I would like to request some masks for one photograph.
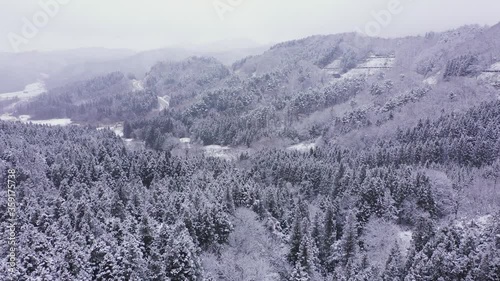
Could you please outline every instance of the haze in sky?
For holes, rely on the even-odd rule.
[[[96,0],[0,0],[0,51],[10,52],[20,51],[66,49],[89,47],[123,48],[139,50],[160,48],[168,46],[191,47],[221,42],[228,47],[251,47],[319,34],[328,34],[357,31],[373,36],[390,37],[421,34],[431,30],[441,31],[469,24],[493,25],[499,22],[500,1],[494,0],[291,0]]]

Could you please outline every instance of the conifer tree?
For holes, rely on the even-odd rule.
[[[289,252],[287,256],[288,261],[292,264],[296,264],[299,258],[300,247],[301,245],[303,235],[302,230],[302,220],[298,217],[296,216],[294,220],[290,235],[290,248]]]
[[[337,258],[341,265],[345,267],[349,264],[353,264],[356,253],[359,251],[358,246],[358,224],[355,215],[351,212],[347,217],[346,223],[342,237],[339,242],[338,247],[338,253],[333,253]]]
[[[399,281],[403,280],[403,267],[401,254],[400,250],[399,245],[396,241],[392,248],[386,263],[385,270],[383,274],[383,280],[386,281]]]

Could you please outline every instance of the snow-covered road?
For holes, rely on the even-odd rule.
[[[160,111],[163,110],[168,109],[169,107],[169,98],[168,96],[166,97],[158,97],[158,102],[160,107]]]

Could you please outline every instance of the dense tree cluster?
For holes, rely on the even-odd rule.
[[[2,144],[0,148],[0,169],[15,168],[17,176],[18,236],[18,280],[29,278],[42,278],[46,280],[167,280],[200,280],[202,274],[199,259],[200,249],[214,249],[226,242],[233,227],[224,200],[224,193],[218,189],[225,177],[221,172],[227,170],[226,163],[213,159],[193,159],[189,161],[172,157],[167,153],[145,152],[131,152],[126,149],[122,141],[110,131],[97,131],[79,127],[57,128],[1,122],[0,129]],[[2,233],[7,230],[6,205],[2,205]],[[6,199],[6,189],[0,191]],[[6,180],[6,174],[2,173],[2,181]]]
[[[1,169],[15,167],[18,173],[19,239],[19,276],[80,280],[200,280],[214,277],[220,266],[206,264],[207,272],[201,257],[210,254],[216,260],[239,254],[228,252],[225,248],[238,221],[234,210],[244,208],[255,212],[260,222],[267,227],[268,236],[288,249],[283,255],[269,257],[269,265],[282,262],[287,265],[272,280],[364,280],[435,280],[436,276],[449,280],[465,280],[469,279],[496,280],[498,276],[498,218],[492,217],[487,227],[472,225],[436,228],[435,223],[455,207],[435,187],[419,161],[405,164],[383,157],[382,149],[375,148],[359,151],[346,150],[335,145],[318,148],[307,153],[278,150],[266,150],[250,156],[245,166],[212,158],[194,157],[182,158],[172,157],[169,153],[146,150],[130,151],[119,138],[109,131],[97,131],[82,127],[52,127],[1,122]],[[406,256],[395,244],[384,269],[374,266],[366,258],[367,249],[363,236],[369,221],[375,217],[413,228],[414,234],[412,247]],[[400,133],[394,141],[422,141],[436,137],[456,136],[451,128],[462,120],[470,120],[483,129],[498,121],[498,105],[491,103],[456,117],[442,118],[435,122],[448,122],[449,126],[420,124],[406,134]],[[486,138],[479,133],[470,134],[472,141]],[[171,123],[163,123],[163,129],[167,131],[173,127]],[[401,146],[397,151],[411,150],[413,146]],[[439,132],[425,131],[438,127]],[[469,165],[459,161],[454,165]]]
[[[166,139],[164,134],[168,133],[180,137],[188,133],[206,145],[216,144],[223,145],[248,145],[264,137],[288,137],[294,135],[304,139],[310,138],[311,134],[308,130],[304,135],[300,136],[293,127],[293,123],[299,123],[300,119],[313,113],[344,102],[357,95],[365,88],[366,82],[361,78],[345,79],[327,86],[310,89],[291,94],[284,92],[277,95],[281,84],[287,83],[279,80],[287,77],[276,74],[266,75],[258,77],[247,82],[234,81],[225,87],[209,90],[197,97],[196,101],[181,112],[174,109],[169,110],[156,118],[138,119],[128,123],[135,124],[132,127],[141,129],[142,133],[136,134],[139,139],[147,140],[148,130],[156,135],[151,143],[156,142],[160,144]],[[168,130],[162,124],[174,124]],[[312,134],[317,136],[317,132]]]
[[[367,38],[353,34],[318,36],[277,44],[264,54],[235,62],[231,70],[212,58],[194,57],[178,63],[157,63],[145,77],[143,91],[120,72],[54,89],[17,109],[36,118],[70,117],[75,121],[123,121],[124,141],[112,132],[84,125],[56,127],[0,121],[0,170],[16,169],[17,237],[17,272],[13,279],[54,280],[226,280],[318,281],[325,280],[415,281],[476,280],[500,280],[500,218],[497,185],[500,180],[500,105],[494,88],[467,80],[496,48],[487,48],[478,56],[466,53],[467,42],[481,35],[483,29],[465,28],[446,33],[392,40]],[[396,54],[393,70],[357,75],[351,70],[372,54]],[[233,162],[197,152],[200,145],[248,146]],[[478,84],[485,100],[443,111],[445,106],[479,97],[463,97]],[[418,110],[436,99],[444,107],[438,119]],[[0,205],[0,234],[8,236],[6,205]],[[323,69],[335,63],[345,76],[335,79]],[[396,119],[405,111],[416,116],[411,127]],[[284,148],[280,142],[314,142],[314,146]],[[170,98],[165,110],[157,112],[158,97]],[[130,138],[144,141],[145,147],[131,149]],[[480,195],[489,197],[489,206],[481,206]],[[1,259],[8,256],[6,245],[0,246]],[[274,147],[259,147],[268,138]],[[179,138],[191,138],[189,145],[180,143]],[[2,259],[0,272],[6,272],[7,263]],[[6,182],[6,172],[0,173],[0,181]],[[7,198],[6,189],[1,189],[0,197]],[[182,156],[174,148],[186,149]],[[446,81],[438,80],[441,70]]]
[[[497,159],[500,152],[499,132],[500,122],[500,101],[494,101],[471,109],[463,114],[447,114],[434,121],[428,119],[419,121],[416,127],[399,130],[395,139],[380,142],[367,158],[369,162],[378,165],[384,165],[388,163],[401,164],[427,164],[431,163],[448,164],[454,164],[479,167],[490,165]]]
[[[469,76],[477,74],[479,70],[477,65],[478,61],[477,57],[473,55],[464,55],[451,59],[446,65],[444,76],[445,79],[451,77]]]

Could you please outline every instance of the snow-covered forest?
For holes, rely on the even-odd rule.
[[[0,280],[25,280],[282,281],[362,280],[377,281],[461,280],[500,281],[500,47],[500,24],[490,27],[468,26],[449,31],[395,39],[370,38],[351,33],[312,37],[276,44],[266,51],[228,64],[211,57],[199,56],[155,62],[143,77],[119,71],[54,86],[28,99],[10,98],[0,99],[4,120],[0,120],[0,183],[5,186],[15,171],[16,240],[15,273],[9,273],[9,244],[0,244]],[[0,228],[1,237],[11,237],[9,205],[1,203]],[[36,120],[71,119],[71,126],[36,125]],[[0,199],[9,198],[9,189],[1,188]]]

